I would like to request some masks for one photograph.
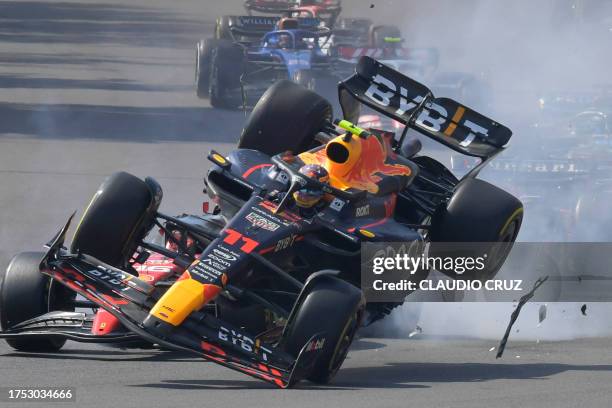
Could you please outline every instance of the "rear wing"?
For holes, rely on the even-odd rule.
[[[299,0],[244,0],[244,8],[249,12],[269,13],[273,14],[282,13],[288,9],[299,5]]]
[[[266,34],[276,29],[281,17],[265,16],[228,16],[229,28],[233,35],[258,39],[262,37]],[[297,18],[298,24],[298,28],[303,29],[315,29],[319,27],[321,21],[316,18]]]
[[[299,0],[244,0],[244,6],[248,13],[255,12],[272,14],[285,13],[288,11],[297,7],[306,6]],[[321,7],[323,12],[339,13],[341,10],[341,0],[321,0],[312,5]]]
[[[233,36],[237,36],[258,39],[274,29],[281,17],[255,16],[228,16],[228,20],[229,28]]]
[[[424,85],[403,75],[370,57],[364,56],[359,61],[353,75],[339,84],[339,97],[344,116],[348,120],[355,123],[359,120],[361,103],[443,144],[460,153],[485,159],[493,156],[500,152],[512,136],[511,130],[491,119],[449,98],[435,98],[432,92]]]

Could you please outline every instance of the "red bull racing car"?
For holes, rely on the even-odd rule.
[[[302,379],[327,384],[341,367],[357,330],[388,313],[396,304],[368,302],[360,288],[361,244],[371,242],[435,243],[440,242],[481,242],[492,247],[482,274],[462,278],[483,279],[496,275],[521,227],[522,202],[506,192],[477,178],[478,170],[502,150],[511,137],[511,130],[451,99],[434,97],[427,87],[365,56],[352,76],[338,85],[345,119],[333,121],[330,103],[315,93],[286,80],[274,84],[255,107],[243,131],[237,149],[225,156],[213,151],[207,156],[213,164],[205,178],[207,192],[216,205],[213,214],[169,216],[158,211],[163,190],[151,177],[143,180],[124,172],[109,177],[97,191],[77,227],[69,247],[64,244],[70,220],[48,244],[45,253],[17,255],[4,273],[0,290],[0,336],[17,350],[42,352],[59,350],[67,339],[86,342],[137,342],[186,351],[286,389]],[[407,129],[414,129],[460,153],[482,159],[482,164],[459,181],[442,164],[404,143]],[[405,125],[401,134],[354,126],[364,105]],[[428,271],[413,276],[413,280],[424,279]],[[93,314],[74,310],[83,307],[93,309]],[[439,256],[445,248],[434,246]],[[491,250],[502,242],[501,250]]]

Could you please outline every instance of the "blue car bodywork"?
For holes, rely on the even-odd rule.
[[[272,66],[278,71],[285,70],[287,79],[294,79],[299,71],[312,69],[321,70],[330,66],[327,52],[322,49],[320,43],[322,36],[319,32],[303,29],[293,29],[291,30],[278,30],[266,34],[259,45],[248,49],[247,54],[247,59],[249,63]]]

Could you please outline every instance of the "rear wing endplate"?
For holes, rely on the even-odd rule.
[[[511,130],[491,119],[449,98],[435,98],[430,89],[418,82],[365,55],[359,60],[354,74],[339,84],[339,97],[344,116],[347,120],[356,123],[360,114],[360,102],[377,111],[463,154],[484,158],[489,158],[500,152],[512,136]]]

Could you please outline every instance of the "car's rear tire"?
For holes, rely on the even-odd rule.
[[[238,107],[239,101],[231,92],[240,88],[240,78],[243,72],[244,54],[243,49],[237,45],[225,40],[220,40],[218,44],[211,50],[211,59],[209,85],[209,95],[211,107],[229,109]]]
[[[196,93],[198,98],[205,99],[209,98],[209,85],[210,75],[211,57],[212,51],[221,41],[217,39],[205,39],[199,41],[196,47],[196,64],[195,77]]]
[[[238,147],[241,148],[258,150],[271,156],[289,150],[296,154],[303,152],[312,146],[316,135],[332,117],[332,108],[329,102],[317,94],[290,81],[282,80],[271,86],[260,99],[253,110],[242,132]]]
[[[332,276],[318,276],[317,280],[306,287],[307,292],[301,299],[288,324],[283,342],[285,350],[296,357],[310,338],[317,333],[325,332],[325,341],[311,372],[308,376],[308,380],[317,383],[328,383],[337,372],[344,361],[355,334],[360,326],[364,311],[365,303],[362,293],[359,289],[347,282]]]
[[[230,27],[230,16],[222,16],[217,18],[215,28],[215,39],[233,40]]]
[[[441,209],[433,216],[429,236],[432,243],[430,250],[430,256],[441,257],[453,257],[460,256],[476,258],[486,256],[483,270],[474,270],[458,275],[452,270],[439,270],[452,278],[485,280],[493,278],[499,270],[510,252],[519,232],[523,217],[523,206],[520,200],[503,190],[485,181],[473,178],[467,178],[459,184],[447,206]],[[468,243],[464,245],[436,245],[436,243]],[[483,243],[475,246],[474,243]]]
[[[145,181],[125,172],[118,172],[107,178],[98,189],[84,213],[73,237],[71,248],[72,253],[81,252],[90,255],[110,265],[123,269],[128,268],[128,263],[140,242],[148,232],[160,203],[162,195],[161,188],[154,180],[149,178]]]
[[[74,293],[60,285],[53,285],[51,278],[41,273],[38,266],[44,255],[40,252],[25,252],[14,256],[5,271],[0,272],[0,326],[5,330],[25,321],[42,315],[54,310],[75,310],[69,306],[71,302],[66,302],[68,297],[74,297]],[[20,351],[37,352],[52,352],[61,349],[67,339],[51,336],[37,336],[25,338],[6,339],[7,343],[13,348]]]

